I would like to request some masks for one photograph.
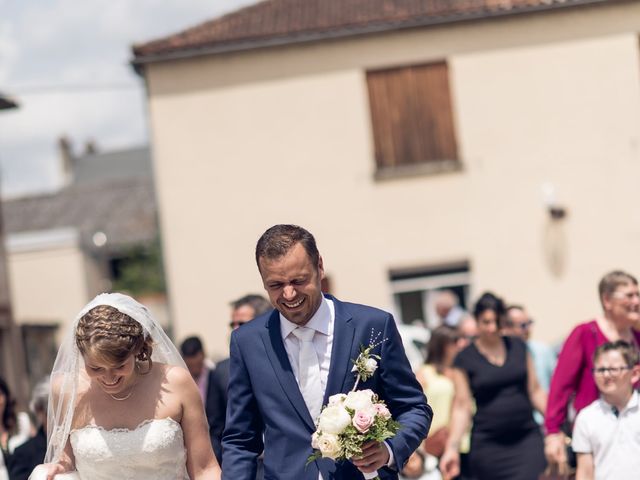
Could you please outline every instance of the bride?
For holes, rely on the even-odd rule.
[[[48,447],[44,465],[37,466],[29,480],[77,479],[86,480],[140,479],[145,480],[220,480],[220,468],[212,451],[206,418],[198,390],[175,347],[145,307],[130,297],[120,294],[101,294],[82,309],[60,347],[51,376],[51,389],[48,412]]]

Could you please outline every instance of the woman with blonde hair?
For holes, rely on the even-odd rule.
[[[422,386],[434,414],[428,437],[424,441],[421,448],[411,457],[406,468],[402,472],[405,478],[414,478],[422,480],[434,480],[442,478],[437,468],[438,459],[443,453],[449,434],[449,424],[454,393],[453,373],[452,367],[455,356],[459,352],[458,341],[460,336],[456,329],[449,326],[443,325],[434,329],[426,346],[425,363],[416,370],[416,377]],[[461,446],[461,452],[468,453],[468,437],[467,442]],[[425,467],[420,466],[420,459]]]

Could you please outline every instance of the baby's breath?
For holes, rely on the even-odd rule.
[[[381,359],[380,355],[371,353],[374,349],[389,339],[385,338],[379,340],[382,334],[380,331],[375,335],[373,327],[371,330],[369,342],[368,346],[361,346],[359,355],[356,359],[352,361],[354,365],[352,371],[356,372],[356,382],[353,389],[354,391],[357,387],[360,381],[366,382],[373,374],[376,368],[372,369],[370,365],[368,365],[368,360],[374,359],[376,362]]]

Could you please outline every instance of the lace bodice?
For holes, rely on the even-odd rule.
[[[147,420],[134,429],[117,429],[109,430],[96,426],[88,426],[72,431],[70,437],[78,473],[81,480],[179,480],[188,479],[186,468],[186,457],[183,434],[180,424],[171,418]]]

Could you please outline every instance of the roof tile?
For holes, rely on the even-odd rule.
[[[397,29],[528,12],[581,5],[614,3],[629,0],[266,0],[169,36],[133,47],[134,65],[186,55],[192,55],[253,48],[270,45],[293,43],[324,38],[343,37],[372,32]]]

